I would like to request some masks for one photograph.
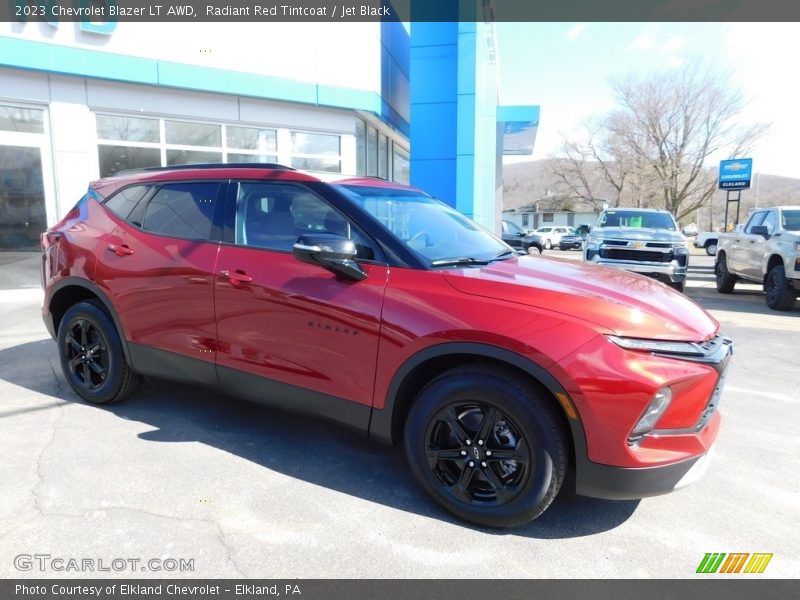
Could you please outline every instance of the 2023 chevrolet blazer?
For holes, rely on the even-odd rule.
[[[604,498],[638,498],[667,492],[696,478],[705,468],[720,424],[719,396],[733,345],[718,333],[718,323],[694,302],[654,280],[619,270],[537,256],[522,256],[471,220],[420,190],[371,178],[327,181],[277,165],[226,164],[139,170],[97,181],[61,222],[43,234],[44,321],[57,342],[64,374],[75,392],[90,403],[111,403],[129,395],[143,374],[215,386],[226,393],[269,405],[324,417],[351,426],[384,443],[403,444],[413,476],[434,500],[459,518],[487,526],[516,526],[540,516],[558,493],[569,467],[574,467],[578,494]]]

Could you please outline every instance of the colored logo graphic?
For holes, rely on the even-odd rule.
[[[763,573],[773,556],[773,553],[706,553],[695,572],[704,574],[723,573],[727,574],[734,573],[758,574]]]

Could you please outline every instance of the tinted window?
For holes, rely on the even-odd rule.
[[[677,227],[671,214],[663,212],[656,212],[629,210],[609,210],[602,214],[598,226],[603,227],[653,228],[658,229],[677,230]]]
[[[343,215],[329,205],[326,201],[309,190],[299,186],[275,183],[243,182],[239,184],[237,206],[236,233],[236,243],[268,249],[290,251],[299,236],[305,233],[332,233],[354,240],[359,258],[373,259],[375,254],[371,244]]]
[[[782,214],[782,225],[784,229],[791,231],[800,231],[800,210],[785,210]]]
[[[215,207],[220,184],[216,182],[196,182],[194,183],[179,183],[166,185],[161,188],[147,205],[143,228],[154,233],[192,239],[210,239]]]
[[[124,189],[116,193],[105,202],[106,207],[123,219],[127,219],[133,209],[136,205],[144,196],[150,188],[149,186],[132,186]]]

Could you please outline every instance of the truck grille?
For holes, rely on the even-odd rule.
[[[600,258],[615,260],[640,261],[665,263],[669,263],[673,260],[672,252],[663,252],[647,250],[630,249],[621,247],[612,248],[604,247],[600,249]]]

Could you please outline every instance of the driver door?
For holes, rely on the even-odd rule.
[[[367,409],[372,403],[382,305],[389,271],[376,246],[325,199],[299,183],[259,181],[233,181],[228,198],[229,223],[233,221],[234,234],[220,248],[215,281],[215,298],[218,340],[217,368],[221,384],[253,400],[299,410],[307,410],[360,426],[367,426],[369,410],[354,410],[353,403]],[[292,246],[300,234],[332,232],[355,240],[366,279],[350,281],[320,266],[299,262],[292,253]]]

